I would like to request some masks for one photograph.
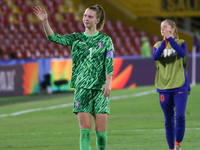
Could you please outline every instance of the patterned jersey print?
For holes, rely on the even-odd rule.
[[[71,51],[73,63],[72,69],[71,86],[73,88],[77,87],[81,88],[92,89],[102,89],[106,82],[106,75],[108,74],[113,75],[113,52],[114,50],[112,41],[110,37],[102,33],[98,32],[96,34],[90,35],[83,33],[76,33],[65,35],[54,34],[48,37],[49,40],[62,45],[71,46]]]

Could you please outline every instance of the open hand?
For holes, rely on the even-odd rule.
[[[43,22],[47,20],[47,14],[44,8],[43,10],[39,7],[41,6],[35,6],[33,10],[33,12],[38,18],[40,20]]]
[[[102,93],[104,90],[104,95],[103,93],[104,98],[108,97],[110,95],[111,91],[111,86],[109,84],[105,84],[102,90]]]

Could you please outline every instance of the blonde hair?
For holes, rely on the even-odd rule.
[[[170,28],[175,28],[175,31],[173,33],[174,38],[179,39],[178,30],[176,25],[175,22],[169,19],[165,19],[163,22],[165,21],[169,23],[168,24],[172,27]]]
[[[99,23],[98,23],[96,28],[98,31],[102,30],[103,27],[105,22],[105,12],[103,8],[103,7],[97,4],[98,5],[92,6],[91,6],[87,9],[90,9],[96,11],[97,17],[99,19],[100,19]]]

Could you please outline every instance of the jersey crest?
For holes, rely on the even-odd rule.
[[[103,46],[103,42],[101,41],[100,40],[97,44],[99,48],[102,48]]]

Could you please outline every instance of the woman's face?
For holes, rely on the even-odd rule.
[[[91,28],[95,27],[96,29],[96,26],[99,21],[99,19],[97,19],[96,11],[90,9],[86,9],[83,16],[83,23],[85,27],[90,29]]]
[[[168,33],[173,34],[174,30],[175,29],[171,27],[167,21],[163,21],[161,24],[161,35],[164,36],[165,36],[166,32],[170,32]]]

